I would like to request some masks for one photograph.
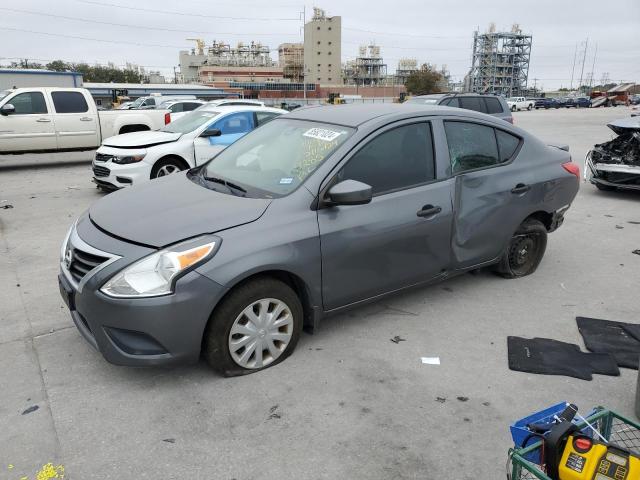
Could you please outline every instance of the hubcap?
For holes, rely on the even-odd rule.
[[[180,171],[180,168],[177,166],[172,164],[168,164],[161,167],[158,171],[157,177],[165,176]]]
[[[235,363],[244,368],[255,369],[264,367],[274,362],[286,349],[290,342],[293,331],[293,317],[288,305],[280,300],[272,298],[266,298],[254,302],[244,309],[235,320],[231,328],[228,341],[229,350]]]

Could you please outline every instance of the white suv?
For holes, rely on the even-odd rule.
[[[203,164],[225,148],[255,128],[286,112],[280,109],[256,106],[219,106],[207,104],[170,123],[159,130],[130,133],[107,138],[97,151],[93,163],[93,181],[102,189],[116,189],[145,182],[149,180]]]

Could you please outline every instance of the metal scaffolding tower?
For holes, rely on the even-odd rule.
[[[532,36],[523,34],[518,24],[513,25],[511,32],[495,32],[495,25],[491,24],[488,32],[481,34],[477,31],[474,32],[473,55],[470,76],[470,90],[474,92],[500,94],[508,97],[525,95],[527,88],[528,77],[532,40]]]
[[[359,56],[354,60],[346,62],[345,67],[345,83],[364,86],[372,86],[381,85],[387,81],[387,66],[382,57],[380,51],[380,47],[374,44],[359,46]]]

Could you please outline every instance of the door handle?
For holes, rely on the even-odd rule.
[[[523,194],[527,192],[531,189],[531,185],[526,185],[522,183],[518,183],[512,190],[511,188],[511,193],[516,194]]]
[[[50,123],[51,121],[51,119],[45,118],[39,118],[41,119],[37,119],[36,121],[42,123]]]
[[[434,206],[430,204],[427,205],[423,206],[422,209],[417,212],[417,216],[420,217],[432,217],[438,214],[443,210],[440,206]]]
[[[86,122],[89,122],[93,120],[91,117],[82,117],[81,116],[80,121]]]

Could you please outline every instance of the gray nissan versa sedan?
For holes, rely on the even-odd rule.
[[[488,115],[455,108],[382,104],[305,107],[269,122],[237,141],[205,165],[112,194],[97,202],[75,222],[64,241],[61,253],[60,291],[82,336],[111,362],[124,365],[149,365],[194,362],[202,352],[212,367],[227,375],[248,373],[277,364],[293,352],[303,327],[314,330],[323,316],[413,286],[438,281],[469,270],[491,265],[503,277],[512,278],[533,273],[544,255],[548,233],[557,228],[579,189],[579,170],[565,149],[546,145],[524,131]]]

